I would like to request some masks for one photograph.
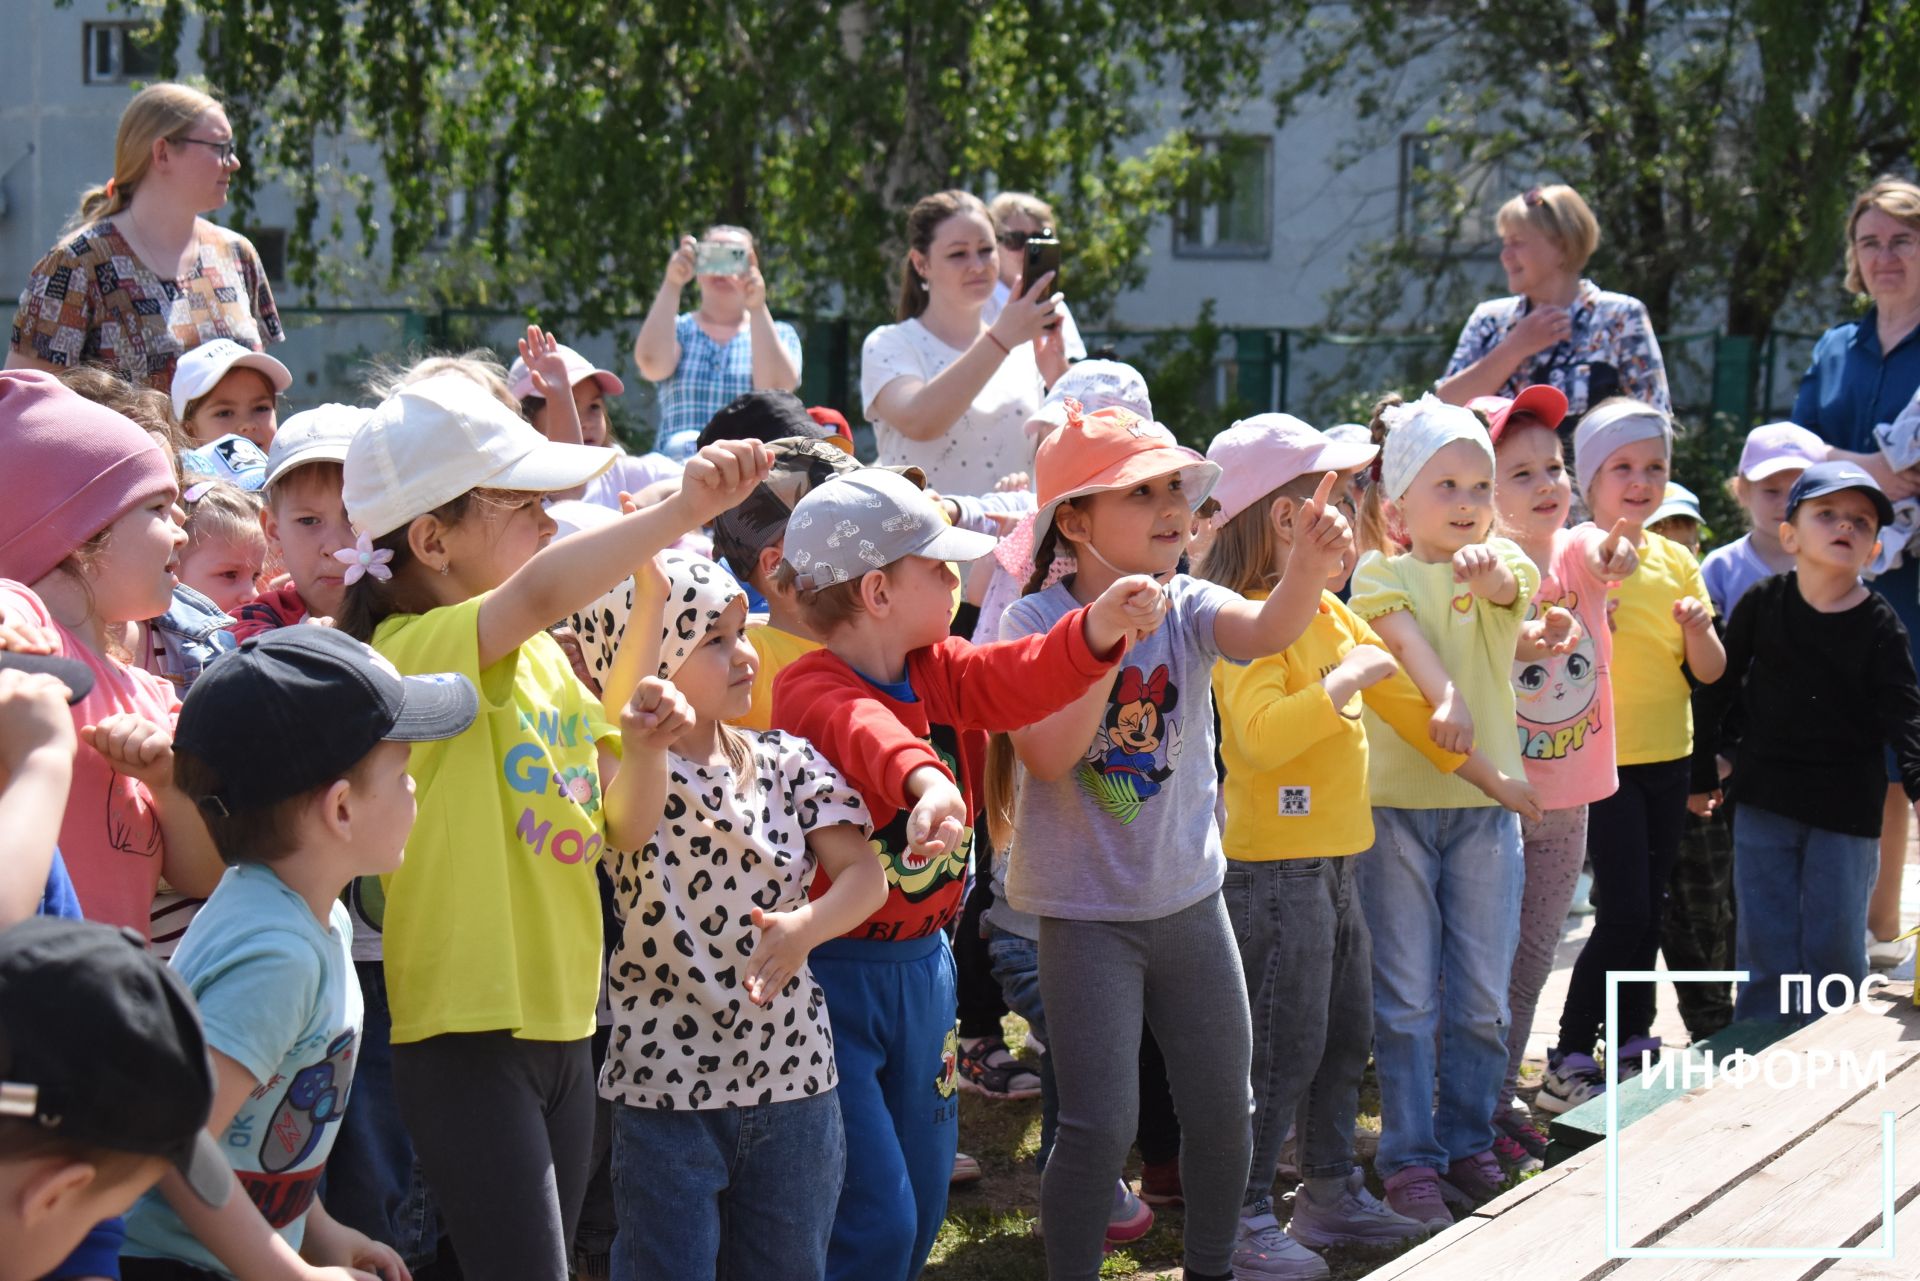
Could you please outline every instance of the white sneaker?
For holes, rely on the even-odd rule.
[[[1280,1226],[1268,1198],[1262,1198],[1240,1219],[1238,1239],[1232,1261],[1234,1281],[1323,1281],[1331,1275],[1325,1260],[1292,1238]]]
[[[1878,940],[1869,929],[1865,938],[1866,956],[1870,968],[1874,970],[1889,970],[1897,967],[1907,960],[1915,951],[1912,939]]]
[[[1342,1192],[1331,1204],[1322,1204],[1303,1184],[1288,1196],[1293,1209],[1286,1233],[1296,1242],[1318,1251],[1335,1246],[1376,1246],[1401,1242],[1426,1235],[1432,1229],[1425,1223],[1400,1215],[1372,1195],[1367,1189],[1363,1171],[1353,1169]]]
[[[1564,1113],[1604,1093],[1606,1079],[1591,1056],[1576,1053],[1560,1056],[1555,1052],[1550,1052],[1548,1069],[1541,1087],[1535,1098],[1534,1106],[1538,1111],[1554,1114]]]

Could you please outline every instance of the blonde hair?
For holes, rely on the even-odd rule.
[[[61,371],[58,376],[63,384],[83,398],[111,409],[134,422],[153,435],[174,464],[175,476],[179,479],[179,455],[192,445],[175,416],[169,394],[134,383],[101,366],[83,364]]]
[[[261,504],[257,496],[225,481],[201,478],[192,481],[188,487],[190,491],[203,484],[207,486],[194,500],[186,504],[187,518],[185,526],[189,548],[217,541],[266,550],[266,538],[260,519]]]
[[[1854,242],[1856,223],[1870,209],[1877,210],[1920,232],[1920,187],[1911,181],[1884,174],[1856,197],[1848,217],[1845,251],[1845,286],[1850,293],[1861,295],[1868,293],[1860,268]]]
[[[1372,410],[1369,426],[1371,442],[1378,451],[1373,464],[1372,483],[1367,485],[1358,508],[1355,536],[1359,552],[1377,551],[1389,557],[1406,550],[1393,538],[1385,510],[1378,468],[1390,427],[1385,418],[1385,411],[1405,403],[1397,393],[1387,393],[1378,400]]]
[[[1003,229],[1008,216],[1019,215],[1043,227],[1052,227],[1055,223],[1055,214],[1050,205],[1039,197],[1027,192],[1010,191],[997,194],[987,207],[997,232]]]
[[[1195,574],[1241,594],[1272,589],[1281,578],[1277,565],[1279,542],[1271,516],[1272,505],[1281,498],[1301,500],[1311,496],[1319,483],[1320,473],[1299,475],[1268,492],[1216,529],[1212,544],[1194,568]]]
[[[151,85],[137,93],[123,111],[117,127],[113,175],[110,183],[86,189],[76,210],[61,233],[63,237],[76,230],[124,211],[151,166],[154,142],[179,139],[207,112],[221,108],[219,101],[202,91],[176,82]]]
[[[407,367],[378,362],[372,369],[366,381],[367,393],[377,401],[384,401],[403,388],[439,374],[456,372],[479,385],[519,417],[524,417],[521,402],[512,396],[507,379],[507,370],[489,349],[475,348],[459,353],[430,353]]]
[[[1496,228],[1503,234],[1510,228],[1524,225],[1542,234],[1566,255],[1568,270],[1576,274],[1583,270],[1600,242],[1600,229],[1591,208],[1575,189],[1564,184],[1552,184],[1531,189],[1507,201],[1496,214]]]

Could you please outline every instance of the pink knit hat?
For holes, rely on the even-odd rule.
[[[49,573],[76,549],[143,500],[174,489],[172,462],[149,434],[131,420],[72,391],[51,374],[37,370],[0,370],[0,454],[7,462],[0,470],[0,577],[30,584]]]

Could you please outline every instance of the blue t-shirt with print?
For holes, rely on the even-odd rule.
[[[226,1129],[221,1144],[243,1188],[270,1225],[296,1250],[349,1096],[362,1026],[362,997],[350,958],[351,924],[345,907],[336,900],[323,927],[307,903],[264,864],[231,867],[184,935],[170,963],[198,1003],[209,1048],[238,1062],[259,1082]],[[229,1275],[156,1192],[148,1192],[128,1214],[128,1256],[170,1258],[223,1275]]]

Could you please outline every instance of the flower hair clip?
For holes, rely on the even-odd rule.
[[[354,547],[337,550],[333,555],[335,559],[347,567],[343,576],[343,586],[351,586],[368,574],[377,581],[389,581],[393,576],[388,564],[394,556],[391,549],[375,549],[369,536],[361,532]]]

